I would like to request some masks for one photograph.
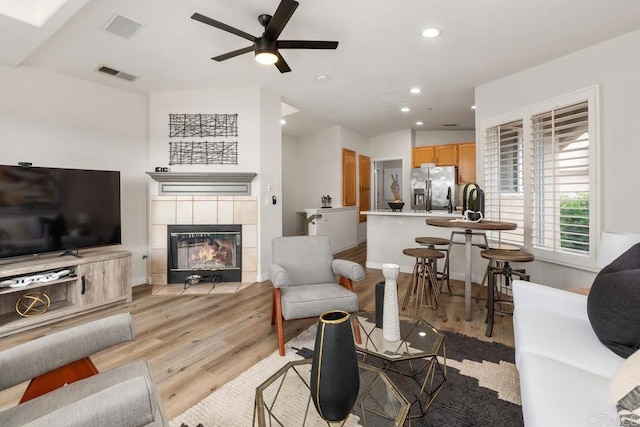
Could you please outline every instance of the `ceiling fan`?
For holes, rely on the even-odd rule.
[[[264,64],[274,64],[281,73],[291,72],[291,69],[279,52],[279,49],[336,49],[339,42],[331,41],[287,40],[278,40],[278,38],[299,4],[296,0],[281,0],[279,5],[274,15],[261,14],[258,18],[259,22],[265,29],[261,37],[257,37],[218,21],[198,13],[194,13],[191,18],[197,21],[201,22],[251,41],[253,45],[211,58],[219,62],[253,51],[257,62]]]

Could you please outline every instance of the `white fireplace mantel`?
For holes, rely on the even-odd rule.
[[[251,195],[251,183],[258,174],[250,172],[225,173],[223,172],[145,172],[152,178],[159,183],[158,191],[160,195]]]

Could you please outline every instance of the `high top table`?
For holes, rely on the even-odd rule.
[[[471,254],[473,230],[492,231],[513,230],[517,228],[517,224],[508,222],[487,220],[482,220],[478,222],[467,221],[460,219],[434,218],[427,218],[425,224],[433,226],[455,228],[460,228],[464,229],[465,239],[465,288],[464,292],[465,304],[465,319],[470,322],[471,318],[471,276],[472,258]],[[453,244],[453,234],[451,240]]]

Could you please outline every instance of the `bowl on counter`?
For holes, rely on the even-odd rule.
[[[393,212],[400,211],[402,211],[403,207],[405,203],[403,202],[388,202],[389,207],[391,208]]]

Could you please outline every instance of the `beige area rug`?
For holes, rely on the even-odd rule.
[[[184,284],[152,285],[151,294],[153,295],[166,296],[189,295],[189,296],[198,295],[232,294],[247,288],[257,283],[258,282],[223,282],[215,284],[215,286],[211,283],[201,283],[189,286],[185,289]]]
[[[463,335],[446,333],[448,380],[434,404],[423,418],[413,420],[412,426],[462,426],[507,425],[514,427],[522,425],[518,374],[512,358],[513,349],[499,344],[487,343]],[[287,353],[282,358],[276,351],[171,421],[170,427],[179,427],[183,424],[193,427],[201,423],[205,427],[253,426],[255,389],[285,364],[290,361],[303,359],[297,352],[300,348],[313,349],[316,332],[315,325],[284,345]],[[304,426],[321,425],[327,427],[326,423],[311,423],[307,421]],[[356,419],[346,425],[359,425]],[[465,402],[469,404],[469,408],[463,408]],[[503,424],[495,419],[508,422]],[[456,352],[462,356],[456,358]]]

